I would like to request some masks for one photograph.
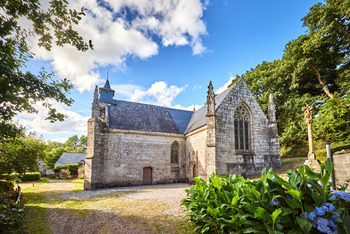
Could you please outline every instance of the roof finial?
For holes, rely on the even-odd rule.
[[[107,80],[109,80],[109,69],[107,69]]]

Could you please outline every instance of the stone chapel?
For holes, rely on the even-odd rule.
[[[280,164],[280,153],[274,102],[270,94],[267,117],[252,94],[242,76],[235,84],[220,94],[214,95],[212,83],[208,85],[207,103],[199,109],[194,111],[188,111],[153,105],[113,99],[115,91],[111,89],[108,79],[103,87],[96,86],[92,106],[92,116],[88,121],[88,144],[85,168],[85,179],[84,188],[89,191],[97,188],[181,182],[190,182],[197,176],[207,180],[214,171],[217,175],[242,174],[248,177],[258,175],[264,167],[269,168],[278,168]]]

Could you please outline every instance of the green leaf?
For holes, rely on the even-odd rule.
[[[324,164],[325,164],[325,166],[326,170],[330,173],[332,173],[333,169],[333,164],[330,158],[327,158]]]
[[[305,173],[312,179],[317,180],[317,181],[321,179],[321,175],[320,173],[316,173],[311,170],[308,166],[304,165],[300,166],[305,168]]]
[[[300,202],[302,199],[302,192],[300,190],[296,189],[292,189],[285,192],[288,193],[294,198],[298,199]]]
[[[267,221],[269,217],[269,215],[265,209],[261,207],[260,207],[254,212],[254,216],[257,218],[261,219],[265,221]]]
[[[266,226],[267,230],[268,230],[269,234],[284,234],[284,233],[273,229],[269,226]]]
[[[303,233],[307,233],[305,234],[309,233],[312,227],[312,223],[308,220],[304,218],[298,217],[296,217],[298,223],[300,228],[302,229]]]
[[[237,194],[236,196],[232,198],[231,206],[232,205],[233,206],[237,206],[239,200],[239,196]]]
[[[314,201],[317,206],[321,207],[324,202],[325,202],[324,199],[323,195],[311,194],[312,197]]]
[[[292,208],[296,209],[301,208],[301,204],[297,201],[292,199],[284,198],[285,202]]]
[[[276,210],[271,214],[271,217],[273,221],[273,226],[274,226],[276,218],[277,218],[280,213],[281,215],[282,210],[280,208]]]
[[[289,177],[289,183],[293,186],[291,187],[296,188],[299,183],[301,182],[301,178],[300,174],[296,171],[293,171],[291,175]]]
[[[220,191],[222,186],[221,185],[221,180],[219,176],[215,176],[213,179],[213,181],[212,181],[215,188],[216,188]]]

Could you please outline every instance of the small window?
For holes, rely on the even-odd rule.
[[[179,161],[179,143],[176,141],[174,141],[171,146],[171,163],[178,163]]]
[[[249,131],[250,126],[249,122],[250,118],[249,117],[249,113],[247,109],[244,105],[240,104],[236,109],[235,111],[234,118],[234,133],[235,145],[235,149],[239,151],[249,151],[250,147],[250,129]]]

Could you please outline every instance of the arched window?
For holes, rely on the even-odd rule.
[[[171,163],[178,163],[179,161],[179,143],[176,141],[174,141],[171,146]]]
[[[235,111],[234,118],[234,125],[235,145],[235,149],[239,151],[249,151],[250,147],[250,126],[249,121],[250,123],[249,113],[248,109],[243,105],[239,104],[236,109]]]

